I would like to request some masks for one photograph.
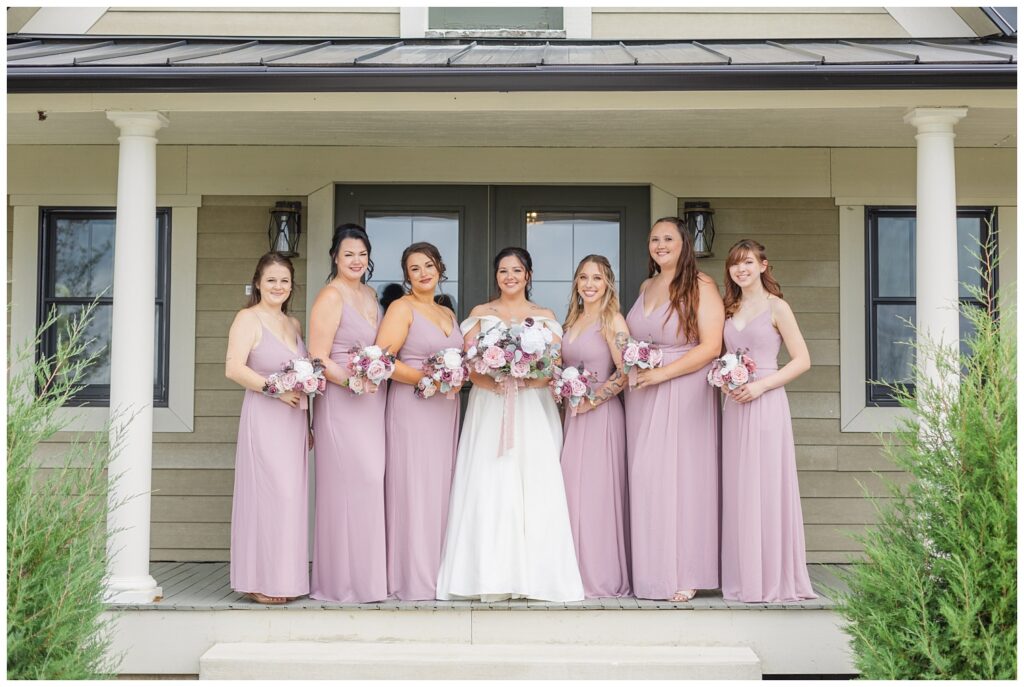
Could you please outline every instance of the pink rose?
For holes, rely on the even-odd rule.
[[[663,351],[659,348],[652,346],[649,353],[649,362],[652,368],[658,367],[662,364],[663,358]]]
[[[586,395],[587,391],[586,385],[581,378],[573,378],[569,383],[573,396],[582,396]]]
[[[623,362],[627,365],[634,365],[638,362],[639,356],[639,347],[635,344],[628,344],[623,352]]]
[[[721,372],[721,368],[716,364],[710,371],[708,376],[708,380],[710,384],[716,387],[721,387],[723,383]]]
[[[521,360],[520,361],[512,363],[510,372],[513,377],[523,379],[529,375],[530,371],[530,366],[528,362]]]
[[[387,368],[383,361],[379,359],[373,361],[366,367],[366,377],[373,383],[378,384],[387,376]]]
[[[313,393],[317,391],[318,384],[316,378],[310,377],[304,380],[302,384],[303,389],[302,389],[304,393],[309,394]]]
[[[483,354],[482,358],[488,367],[496,369],[504,366],[506,359],[505,352],[496,346],[493,346],[486,349]]]
[[[458,386],[462,384],[465,376],[462,368],[457,368],[451,371],[451,378],[450,382],[452,386]]]
[[[649,360],[650,355],[651,351],[650,347],[646,346],[641,346],[638,350],[638,359],[645,362]]]
[[[756,364],[754,360],[748,356],[744,355],[742,358],[743,365],[745,366],[748,372],[752,373],[756,371]]]
[[[296,373],[292,371],[290,371],[283,374],[280,379],[280,383],[283,388],[289,390],[293,390],[296,386],[298,382],[298,377]]]
[[[354,393],[358,395],[364,393],[365,389],[365,385],[363,379],[359,377],[348,377],[348,388]]]
[[[730,376],[733,383],[737,385],[743,385],[748,381],[749,377],[747,369],[743,366],[738,366],[733,369]]]
[[[478,358],[473,361],[474,370],[479,374],[486,374],[491,370],[487,362],[481,358]]]

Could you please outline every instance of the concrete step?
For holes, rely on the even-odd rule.
[[[761,679],[761,662],[749,647],[655,646],[540,644],[478,644],[407,642],[248,642],[215,644],[200,657],[199,679],[673,679]]]

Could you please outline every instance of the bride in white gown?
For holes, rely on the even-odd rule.
[[[437,590],[437,599],[479,599],[487,601],[518,598],[558,601],[583,600],[584,592],[575,554],[560,463],[563,428],[546,380],[530,380],[516,394],[512,448],[499,456],[500,437],[504,415],[504,396],[491,378],[475,373],[459,444]],[[560,337],[563,331],[551,312],[526,300],[532,264],[529,254],[521,248],[505,248],[495,259],[496,278],[501,294],[497,300],[476,307],[461,327],[467,341],[473,341],[477,334],[503,322],[508,325],[531,317]]]

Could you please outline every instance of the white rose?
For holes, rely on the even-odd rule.
[[[737,366],[739,362],[737,356],[734,354],[730,353],[723,356],[722,359],[724,364],[723,367],[723,373],[728,373]]]
[[[499,340],[501,333],[498,327],[493,327],[485,333],[481,341],[481,346],[485,348],[494,345]]]
[[[364,350],[367,357],[368,357],[372,360],[377,360],[384,354],[381,348],[375,345],[370,345],[372,346],[367,346]]]
[[[473,358],[477,356],[478,350],[476,346],[471,346],[468,350],[466,354],[468,358]]]
[[[458,351],[451,349],[444,353],[443,358],[443,362],[446,367],[450,369],[455,369],[461,367],[462,363],[462,356]]]
[[[563,380],[570,381],[573,379],[578,378],[580,375],[579,371],[574,367],[566,367],[562,372],[561,376]]]
[[[521,347],[524,352],[530,354],[539,354],[543,352],[547,342],[543,334],[543,330],[534,328],[524,328],[520,338]]]
[[[294,370],[299,379],[305,379],[312,376],[314,372],[312,364],[308,361],[304,360],[297,360],[294,364]]]

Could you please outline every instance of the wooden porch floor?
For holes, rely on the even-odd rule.
[[[590,599],[579,602],[548,602],[528,600],[510,600],[499,602],[459,601],[398,601],[392,600],[363,604],[344,604],[319,601],[304,597],[283,605],[264,605],[247,600],[229,587],[228,563],[160,562],[152,564],[151,573],[163,589],[164,597],[155,604],[110,604],[109,610],[205,611],[214,610],[296,610],[321,609],[402,610],[529,610],[533,609],[608,610],[659,609],[706,610],[779,610],[783,609],[832,610],[834,603],[825,592],[825,587],[842,588],[832,569],[840,566],[810,565],[809,570],[813,587],[818,595],[817,599],[797,602],[764,604],[748,604],[724,600],[718,591],[701,593],[689,603],[679,603],[630,598],[612,598]]]

